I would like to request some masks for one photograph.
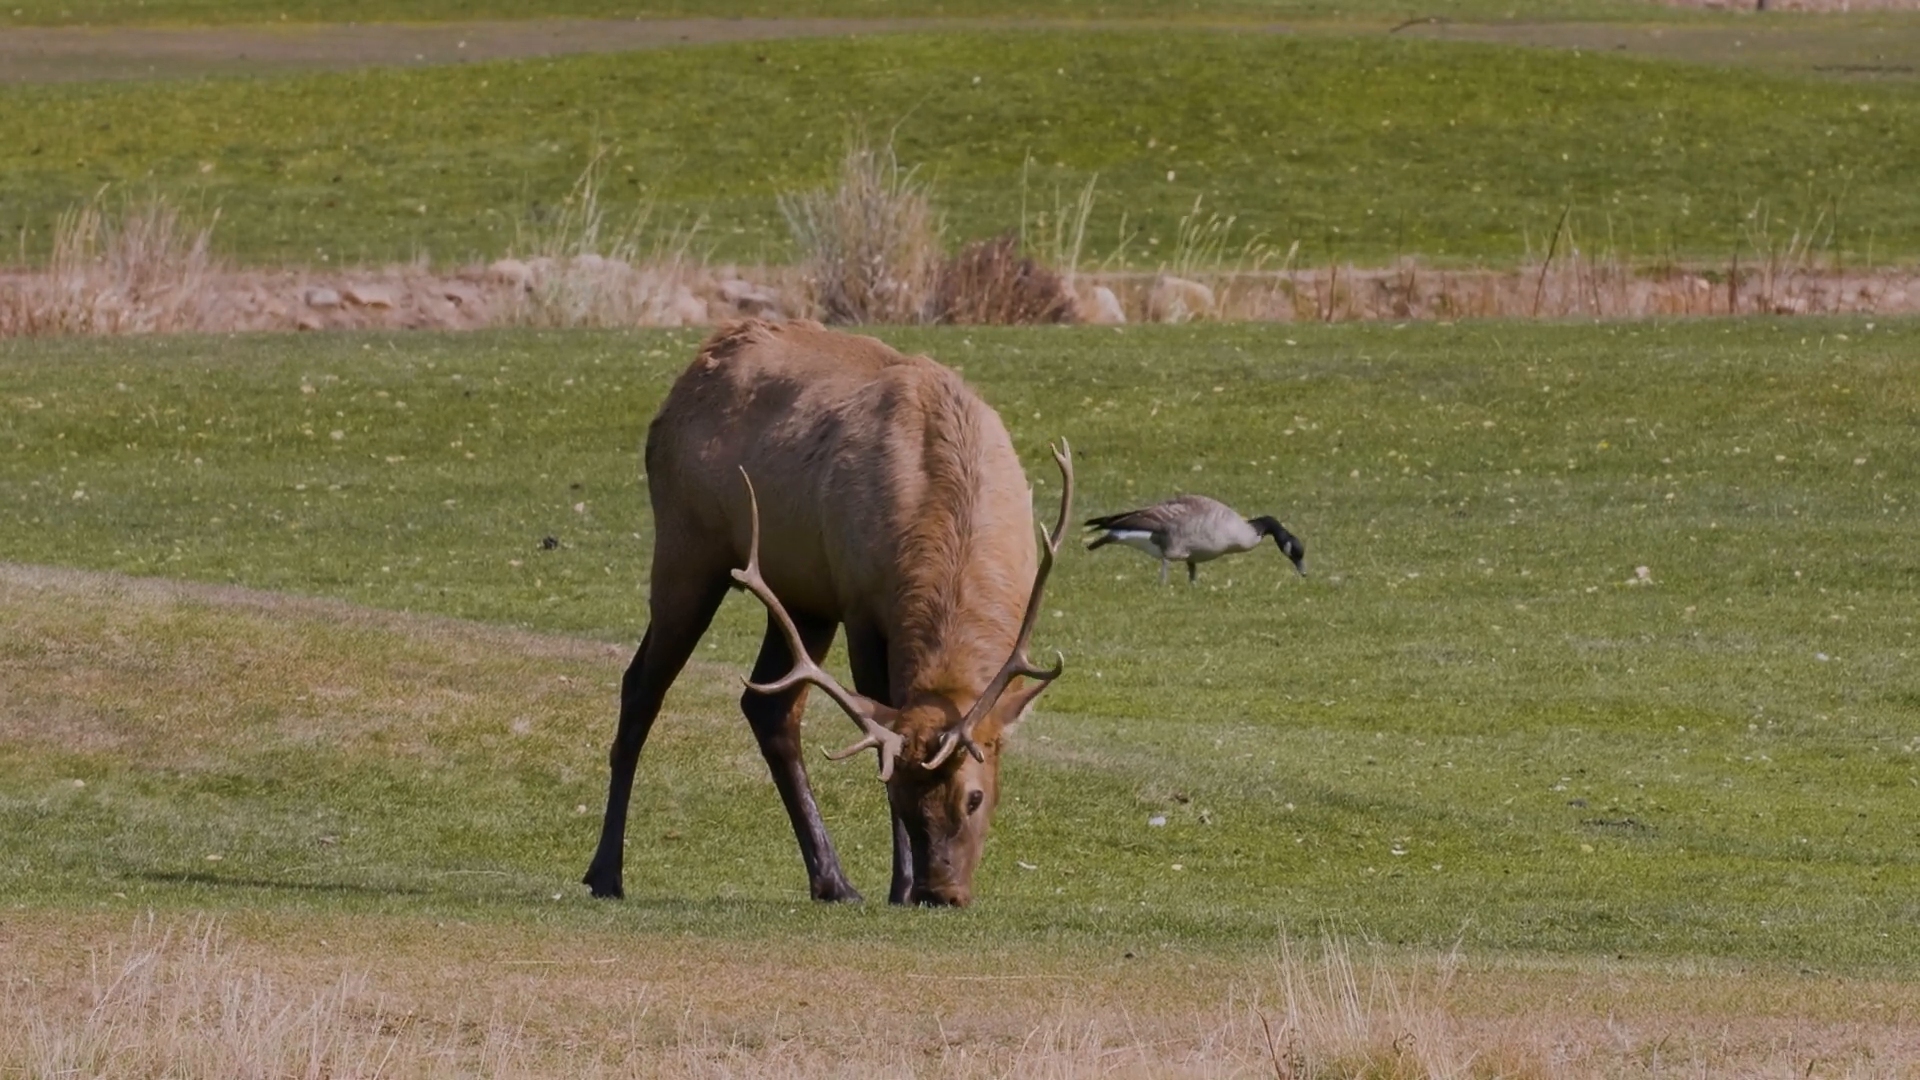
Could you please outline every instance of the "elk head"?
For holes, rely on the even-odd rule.
[[[1064,478],[1059,518],[1053,531],[1041,526],[1045,542],[1016,641],[1000,669],[977,694],[918,691],[898,707],[847,690],[809,658],[794,622],[759,572],[759,515],[750,478],[746,482],[753,519],[748,565],[732,577],[760,599],[781,626],[796,662],[792,671],[774,682],[748,685],[757,692],[775,694],[803,682],[821,689],[863,730],[863,738],[828,758],[838,760],[875,748],[901,843],[910,849],[913,881],[909,902],[963,906],[971,901],[971,885],[998,798],[1000,756],[1006,734],[1021,720],[1042,691],[1064,670],[1064,660],[1057,654],[1052,668],[1038,668],[1028,654],[1048,577],[1071,514],[1073,475],[1070,449],[1064,441],[1052,452]]]

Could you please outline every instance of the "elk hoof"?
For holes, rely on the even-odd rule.
[[[810,891],[814,900],[825,903],[864,903],[864,898],[860,892],[847,881],[840,879],[814,883]]]
[[[593,897],[604,899],[624,899],[624,893],[621,876],[618,872],[610,874],[601,871],[598,867],[590,868],[581,881],[588,886]]]

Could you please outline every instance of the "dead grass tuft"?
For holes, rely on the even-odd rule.
[[[1009,234],[968,244],[941,266],[934,308],[936,322],[965,325],[1014,325],[1074,322],[1074,297],[1064,277],[1053,269],[1021,254],[1018,235]]]
[[[781,197],[780,206],[798,251],[809,304],[817,317],[831,324],[920,323],[930,319],[940,263],[942,227],[934,211],[927,186],[916,179],[914,170],[901,167],[890,143],[879,149],[857,139],[845,154],[837,187]]]
[[[52,256],[45,273],[0,280],[0,337],[200,331],[219,327],[221,294],[206,287],[216,268],[209,251],[213,223],[195,227],[162,195],[123,199],[117,207],[107,205],[104,191],[85,204],[62,213],[54,224]]]

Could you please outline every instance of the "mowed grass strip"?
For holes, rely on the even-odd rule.
[[[722,45],[537,61],[184,82],[23,86],[0,91],[0,224],[31,258],[44,257],[54,216],[109,183],[131,193],[154,189],[219,220],[216,245],[244,261],[309,263],[489,257],[510,249],[520,228],[546,220],[598,149],[610,155],[602,205],[615,213],[647,205],[657,226],[703,224],[696,246],[716,258],[783,261],[791,256],[777,196],[827,183],[852,131],[894,135],[901,158],[937,189],[955,239],[1001,233],[1099,177],[1087,255],[1100,260],[1125,247],[1125,263],[1150,269],[1173,258],[1183,215],[1237,215],[1226,256],[1257,235],[1306,263],[1418,255],[1441,261],[1510,261],[1543,254],[1564,211],[1584,252],[1759,264],[1797,242],[1851,262],[1920,253],[1920,204],[1910,197],[1911,162],[1920,159],[1920,86],[1858,85],[1564,51],[1414,40],[1160,30],[977,32]]]
[[[1328,925],[1389,943],[1552,954],[1702,957],[1908,974],[1919,942],[1912,798],[1920,777],[1913,639],[1914,323],[1840,320],[1595,326],[1223,327],[889,333],[962,368],[1009,422],[1045,507],[1054,499],[1044,442],[1072,438],[1086,514],[1197,489],[1281,518],[1307,541],[1316,576],[1302,581],[1269,550],[1205,567],[1199,588],[1154,586],[1154,566],[1125,550],[1063,558],[1036,644],[1066,651],[1071,670],[1020,734],[974,909],[948,920],[904,916],[930,942],[992,939],[1240,950],[1286,926]],[[636,451],[646,419],[694,345],[687,333],[78,340],[8,347],[0,444],[0,542],[16,560],[237,583],[621,642],[581,660],[502,661],[512,678],[469,678],[464,654],[408,628],[269,634],[272,616],[79,592],[9,587],[9,624],[4,893],[41,907],[120,892],[158,904],[461,912],[757,937],[787,930],[854,941],[903,933],[902,913],[811,908],[786,826],[732,697],[762,625],[754,604],[730,601],[643,760],[626,905],[589,905],[574,882],[594,835],[617,672],[643,625],[649,528]],[[878,787],[864,761],[814,770],[854,881],[874,893],[885,881],[886,824]],[[123,749],[56,708],[90,686],[100,712],[137,731],[148,714],[189,717],[198,735]],[[156,653],[151,665],[58,642],[89,636]],[[841,740],[845,720],[817,710],[808,742]]]

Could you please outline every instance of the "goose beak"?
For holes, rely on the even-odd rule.
[[[1302,559],[1295,562],[1294,564],[1299,575],[1303,577],[1308,576],[1308,571],[1305,559]]]

